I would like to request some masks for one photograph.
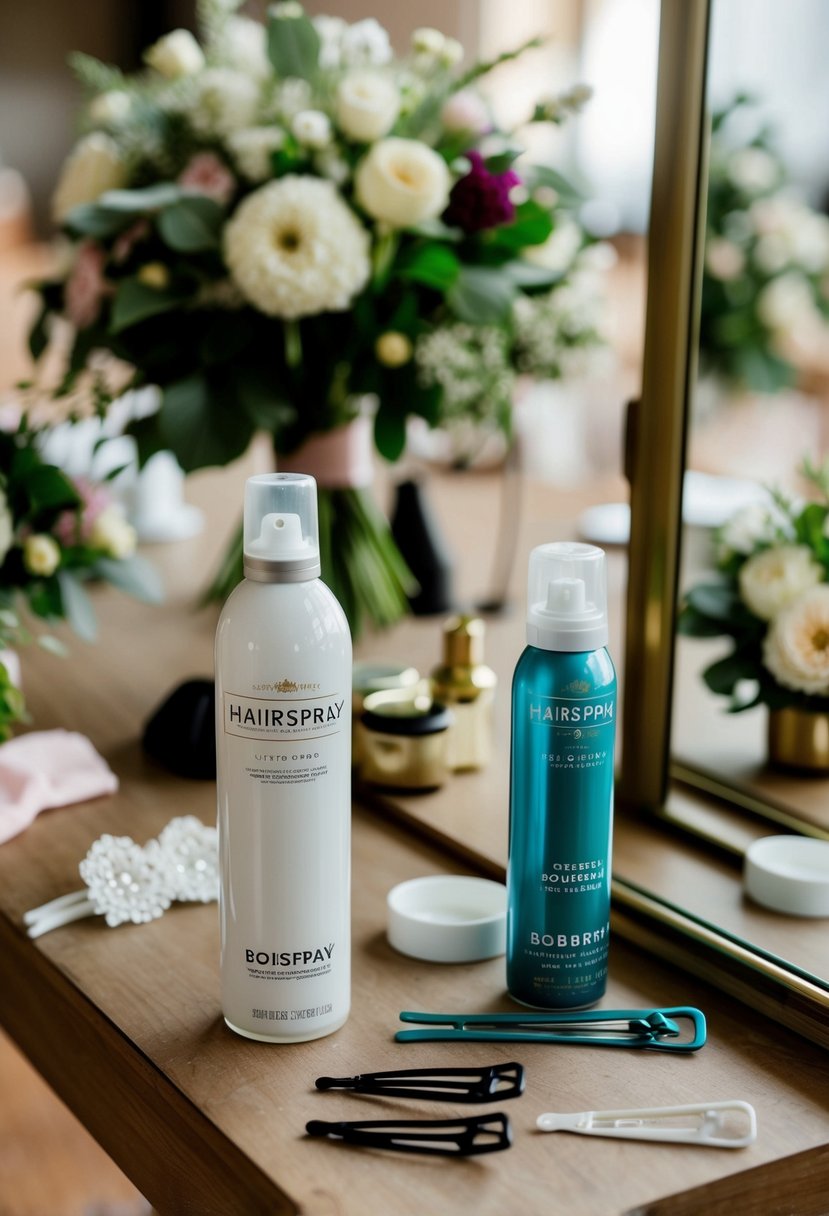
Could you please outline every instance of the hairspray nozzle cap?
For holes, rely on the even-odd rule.
[[[606,568],[604,551],[591,545],[574,542],[556,542],[535,547],[530,554],[528,584],[527,638],[529,644],[544,649],[559,651],[588,651],[603,648],[608,642]]]
[[[273,473],[251,477],[246,481],[244,520],[244,565],[246,577],[261,581],[302,581],[319,577],[320,567],[316,481],[310,475],[289,473]]]

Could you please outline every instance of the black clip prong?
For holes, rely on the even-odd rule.
[[[393,1120],[341,1121],[333,1122],[313,1120],[306,1124],[307,1135],[331,1137],[353,1145],[403,1152],[450,1156],[470,1156],[503,1150],[511,1147],[512,1135],[509,1120],[503,1112],[458,1119],[436,1120]]]
[[[511,1062],[478,1068],[451,1068],[411,1069],[369,1073],[343,1078],[321,1077],[316,1080],[316,1088],[321,1090],[346,1089],[356,1093],[467,1103],[497,1101],[517,1097],[524,1091],[524,1070],[522,1064]]]

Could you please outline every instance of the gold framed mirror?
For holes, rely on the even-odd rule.
[[[672,758],[672,728],[675,717],[677,598],[683,563],[683,493],[689,425],[697,373],[700,286],[705,233],[710,125],[706,91],[712,8],[710,0],[663,1],[661,7],[657,119],[651,217],[648,250],[649,274],[642,394],[629,413],[626,454],[631,500],[623,738],[619,797],[627,811],[642,814],[642,849],[648,849],[654,814],[666,830],[679,828],[688,833],[673,850],[675,861],[664,873],[649,872],[647,883],[639,881],[633,843],[617,861],[614,893],[619,923],[630,936],[825,1045],[829,1045],[829,965],[821,923],[798,921],[759,909],[743,897],[740,874],[742,854],[752,838],[783,828],[825,837],[825,828],[756,783],[735,783],[700,766]]]

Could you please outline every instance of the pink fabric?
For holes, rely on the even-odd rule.
[[[84,801],[117,791],[118,779],[85,736],[61,729],[24,734],[0,745],[0,843],[7,841],[25,829],[42,810]]]
[[[306,473],[314,477],[321,488],[355,488],[370,485],[373,480],[372,447],[372,419],[365,415],[361,415],[348,424],[331,430],[311,435],[297,450],[287,455],[277,455],[278,472]]]

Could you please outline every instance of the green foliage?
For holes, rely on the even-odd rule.
[[[158,231],[168,246],[177,252],[190,253],[219,248],[221,227],[224,220],[224,213],[217,203],[207,197],[195,195],[182,198],[162,210],[158,220]]]
[[[309,80],[315,75],[319,63],[320,38],[313,24],[308,17],[303,14],[295,16],[270,16],[267,29],[267,44],[269,57],[278,78],[284,79],[291,78]]]
[[[447,304],[458,319],[473,325],[502,325],[508,323],[515,294],[513,283],[498,270],[480,266],[463,266],[447,296]]]
[[[120,284],[116,292],[110,319],[109,331],[113,336],[149,318],[181,307],[182,299],[180,294],[148,286],[135,279],[124,279]]]

